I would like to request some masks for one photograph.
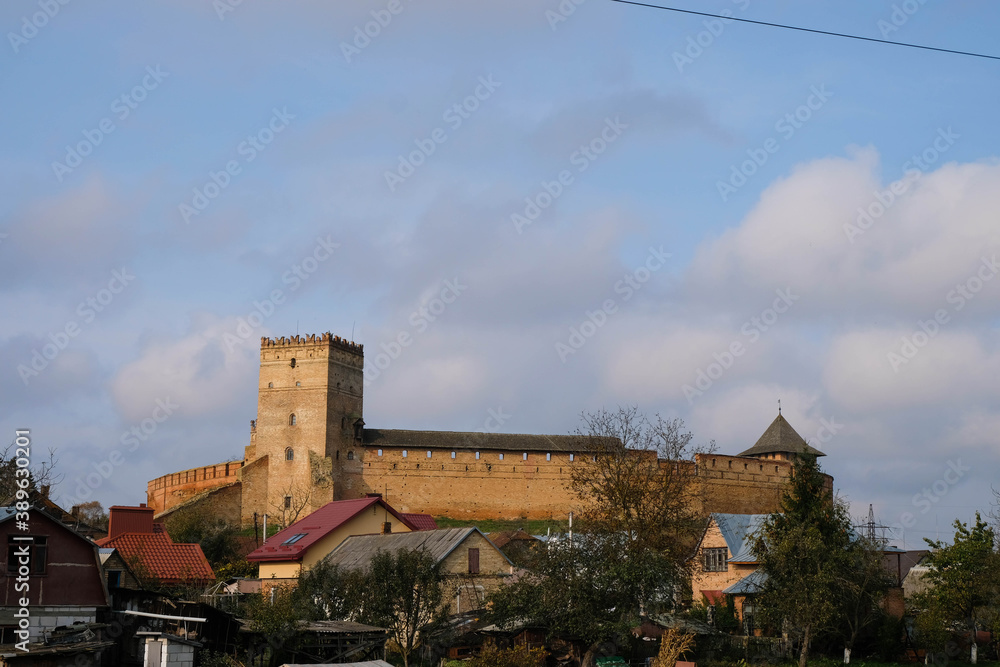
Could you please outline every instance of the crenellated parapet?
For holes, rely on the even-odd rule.
[[[363,356],[363,345],[331,334],[330,332],[320,334],[300,335],[276,338],[261,337],[261,348],[262,352],[269,349],[278,348],[319,347],[336,348]]]

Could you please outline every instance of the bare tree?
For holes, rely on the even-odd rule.
[[[49,488],[61,482],[63,476],[55,472],[57,461],[55,450],[50,448],[46,458],[31,457],[31,464],[29,468],[29,497],[33,500],[42,495],[47,495]],[[18,462],[17,448],[13,440],[0,454],[0,506],[11,505],[15,500],[17,491],[19,487],[16,472],[19,467]]]
[[[286,527],[297,521],[305,509],[310,506],[312,491],[310,487],[291,483],[283,489],[282,500],[271,504],[273,516],[280,517],[280,526]]]
[[[655,549],[668,555],[679,564],[686,560],[692,543],[703,523],[697,513],[699,488],[693,456],[700,451],[714,451],[714,441],[704,448],[692,446],[693,435],[686,431],[682,419],[664,419],[658,414],[650,418],[639,413],[635,406],[582,414],[583,426],[576,431],[587,460],[571,471],[571,486],[583,504],[581,519],[585,529],[605,533],[620,531],[630,534],[639,547]]]

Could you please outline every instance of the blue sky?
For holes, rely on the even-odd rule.
[[[997,308],[1000,286],[990,261],[998,247],[1000,62],[710,19],[598,0],[483,3],[413,0],[342,3],[87,3],[47,4],[19,1],[0,6],[4,127],[0,160],[0,406],[0,428],[31,428],[37,448],[55,448],[64,480],[56,493],[123,505],[143,501],[146,481],[160,474],[241,456],[255,412],[258,337],[330,331],[363,342],[369,360],[403,332],[414,340],[366,388],[365,420],[372,427],[482,429],[491,409],[507,413],[506,432],[565,433],[578,427],[580,412],[623,404],[684,419],[697,438],[734,454],[750,446],[773,419],[778,398],[794,428],[829,455],[823,463],[860,516],[871,502],[886,525],[909,513],[908,547],[991,504],[990,483],[1000,462]],[[677,0],[672,6],[994,55],[1000,7],[984,1],[826,2]],[[166,398],[179,406],[95,488],[84,481]],[[459,296],[431,321],[419,315],[446,287],[459,284]],[[36,374],[23,371],[52,339],[65,343]],[[244,339],[232,340],[256,304],[270,314]],[[284,298],[272,311],[263,302],[278,288]],[[874,212],[862,229],[858,209]]]

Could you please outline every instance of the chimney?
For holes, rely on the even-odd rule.
[[[382,529],[381,534],[385,535],[387,534],[391,534],[392,530],[392,526],[391,522],[384,522],[382,525]]]
[[[112,506],[109,510],[108,538],[114,538],[124,533],[138,533],[149,534],[153,533],[153,520],[154,510],[144,503],[137,507],[127,506]]]
[[[50,490],[50,486],[46,484],[40,487],[40,496],[44,499],[48,499]]]

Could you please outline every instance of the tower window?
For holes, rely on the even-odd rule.
[[[451,458],[454,459],[456,458],[456,453],[457,452],[453,451],[451,453]]]
[[[527,460],[528,456],[527,452],[524,452],[522,455],[522,460]]]
[[[349,451],[347,455],[347,459],[350,460],[354,460],[354,453],[353,451]]]
[[[273,388],[273,382],[269,382],[268,384],[268,388]]]
[[[377,451],[377,455],[380,457],[383,456],[383,451],[382,449],[378,449]]]
[[[551,461],[551,453],[547,453],[546,456],[546,461]]]
[[[291,508],[291,504],[292,498],[291,496],[285,496],[284,499],[284,507],[285,509],[289,509]]]
[[[480,452],[477,451],[475,454],[475,459],[478,460],[480,459]]]
[[[501,453],[499,455],[499,460],[503,460],[504,459],[504,455],[505,454]]]
[[[285,459],[286,461],[290,461],[294,460],[294,453],[293,448],[289,447],[285,449]]]
[[[296,365],[296,360],[295,358],[291,358],[290,363],[290,367],[294,368]]]
[[[407,456],[407,450],[402,450],[402,457],[406,458]]]
[[[289,425],[294,426],[297,424],[296,414],[292,413],[289,418]]]
[[[298,380],[295,384],[296,387],[301,386],[301,382],[299,381]]]
[[[427,458],[431,458],[432,457],[432,453],[429,449],[427,452]]]
[[[575,458],[575,454],[574,453],[570,453],[569,456],[569,460],[570,462],[574,462]]]

